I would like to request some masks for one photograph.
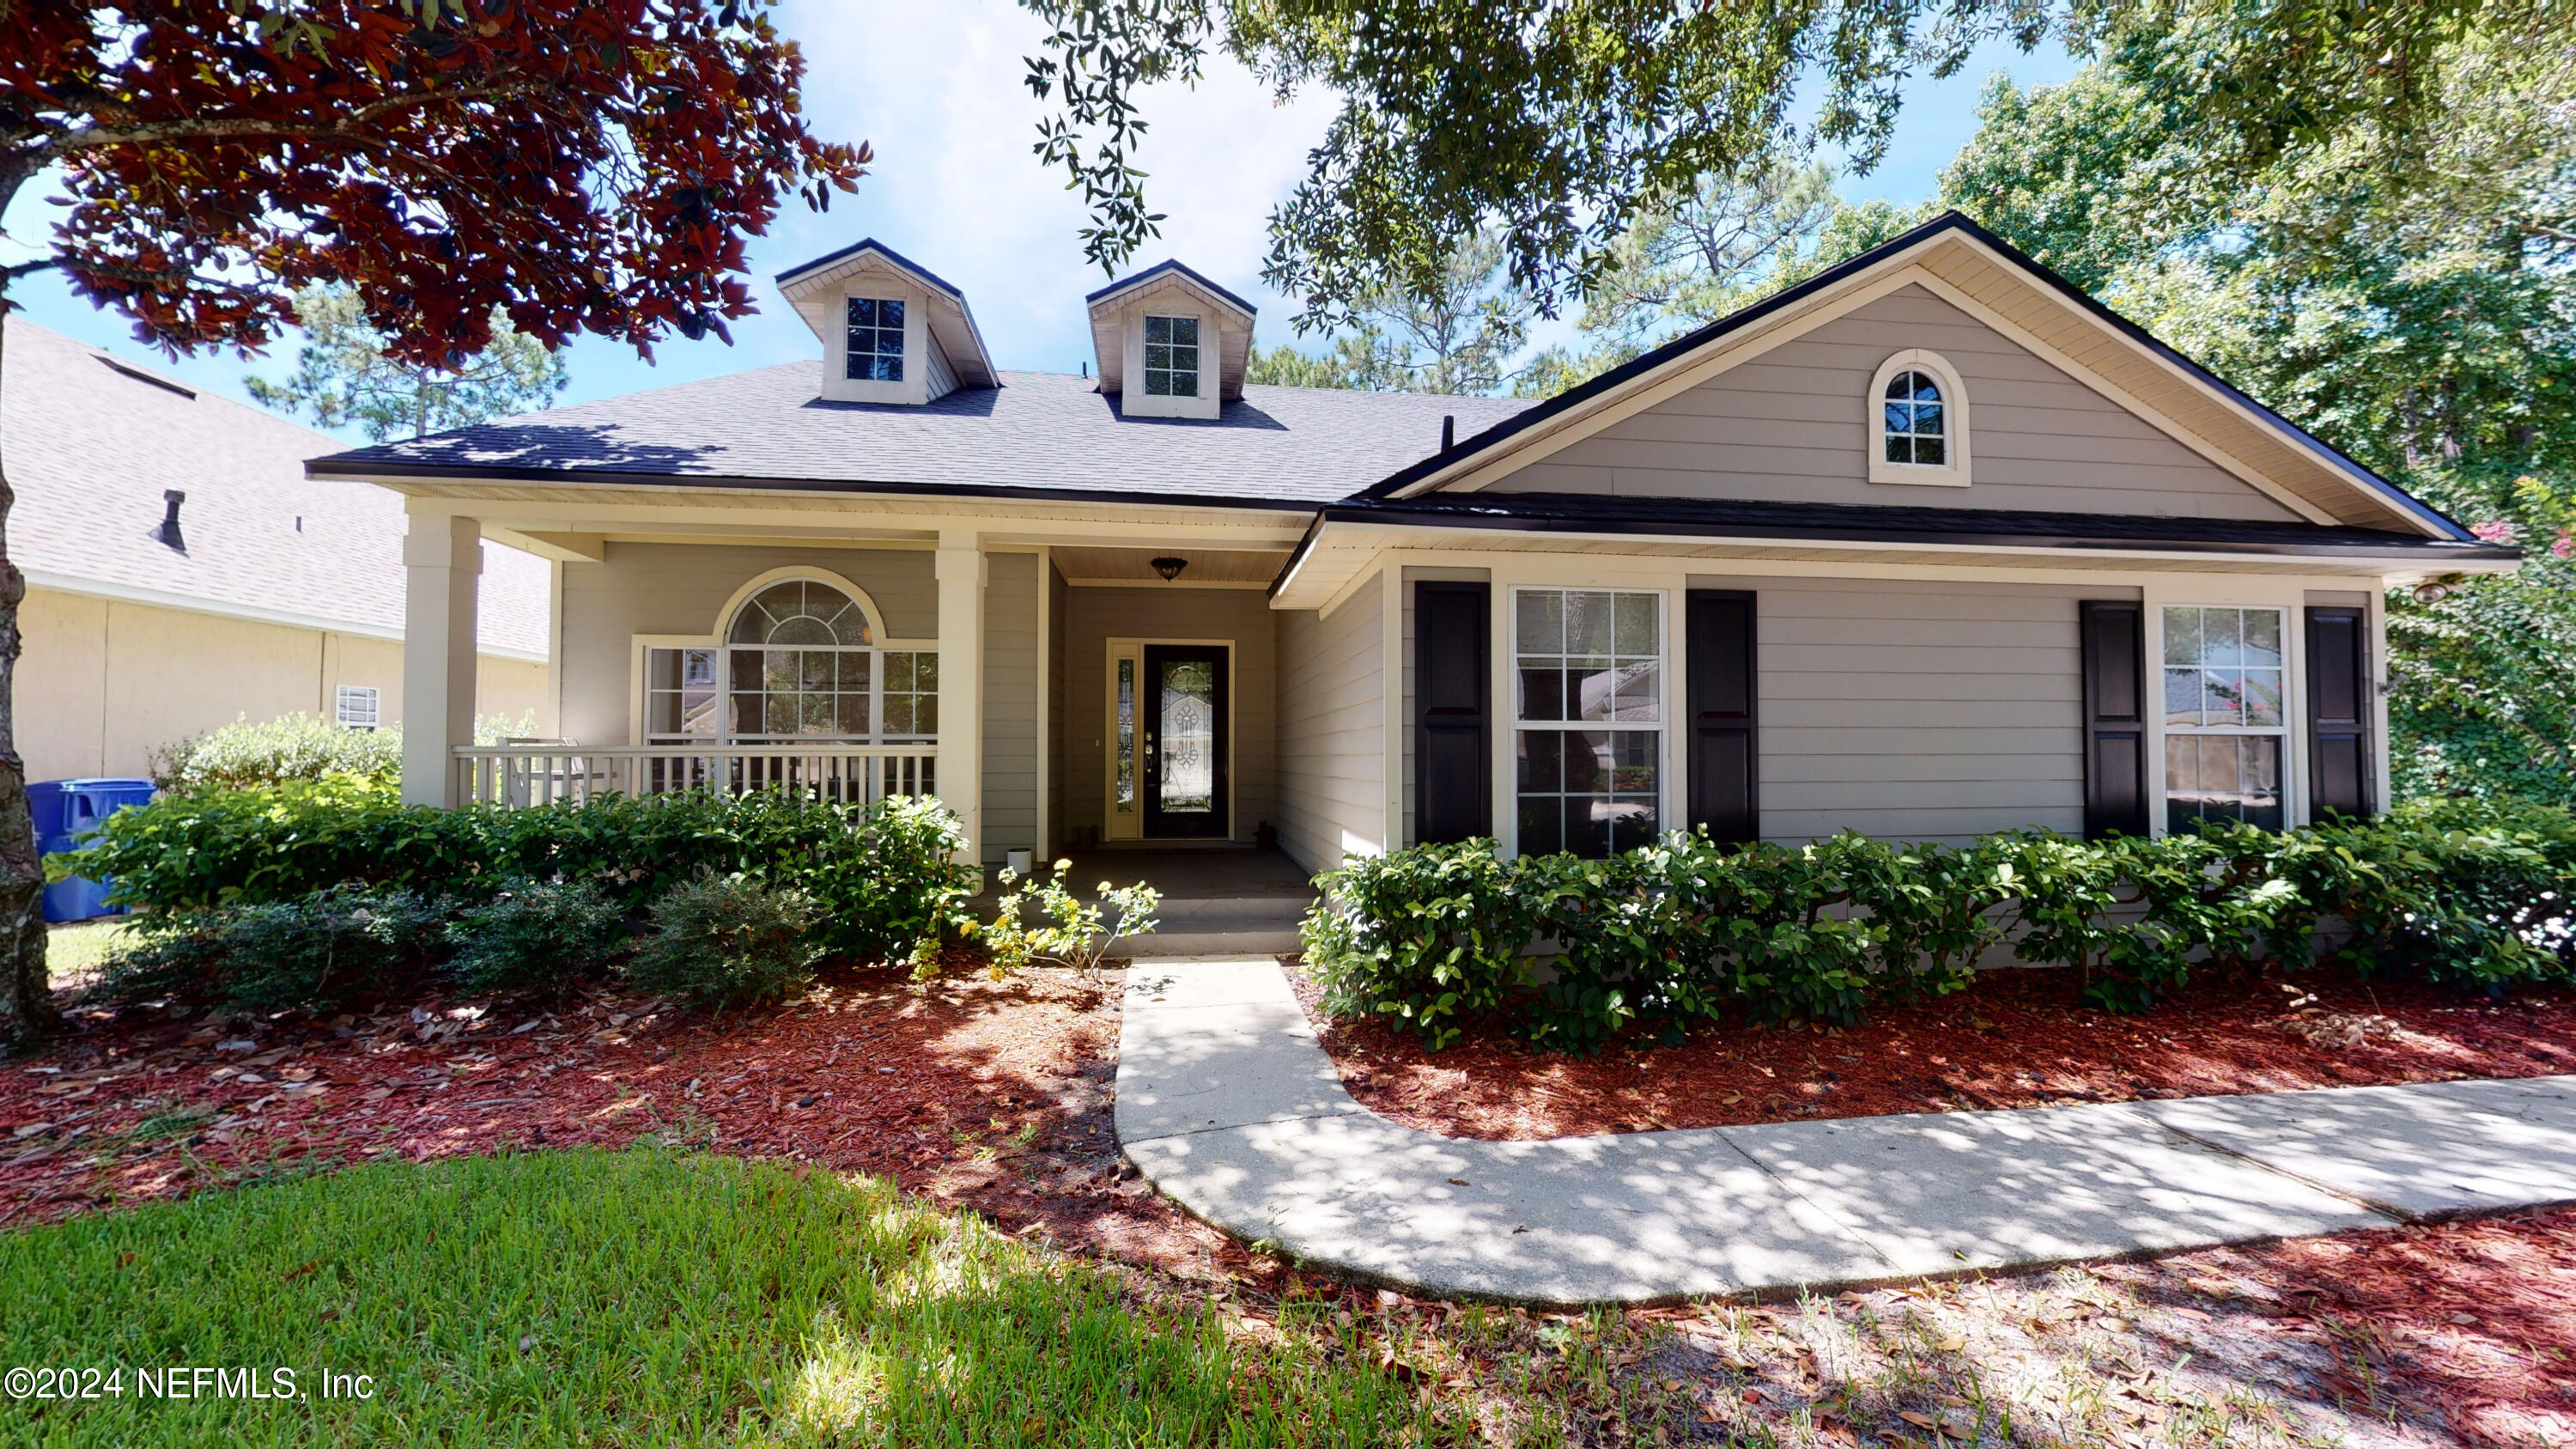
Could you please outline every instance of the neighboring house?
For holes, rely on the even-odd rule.
[[[1276,838],[1308,869],[1415,841],[1494,834],[1505,850],[1616,850],[1678,825],[1794,841],[1852,828],[1887,837],[1957,839],[2008,827],[2147,832],[2205,814],[2284,825],[2385,800],[2383,591],[2392,586],[2513,567],[2514,550],[2489,545],[2198,368],[1955,214],[1544,403],[1244,386],[1253,307],[1169,261],[1090,296],[1099,378],[996,371],[958,288],[870,241],[778,278],[821,342],[821,358],[315,460],[314,475],[379,482],[408,495],[414,700],[443,687],[451,720],[471,688],[465,560],[480,537],[507,539],[557,560],[559,717],[579,750],[493,751],[414,725],[405,788],[431,802],[788,778],[856,796],[931,787],[967,819],[982,862],[1017,847]]]
[[[403,504],[390,492],[307,479],[304,461],[343,445],[284,419],[192,388],[148,368],[11,316],[7,321],[0,456],[17,499],[8,520],[8,551],[29,582],[20,617],[25,649],[15,677],[16,738],[30,779],[143,775],[153,750],[234,720],[314,711],[361,727],[403,719]],[[550,724],[547,573],[541,560],[494,548],[485,577],[477,692],[483,712]]]

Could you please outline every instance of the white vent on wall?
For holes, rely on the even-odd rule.
[[[335,720],[338,725],[349,728],[373,730],[380,725],[380,690],[372,686],[341,685],[337,687]]]

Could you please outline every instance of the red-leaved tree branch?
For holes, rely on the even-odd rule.
[[[802,56],[770,26],[766,0],[190,0],[119,4],[0,0],[0,214],[28,187],[52,184],[65,208],[46,235],[7,238],[38,255],[0,268],[0,313],[8,284],[36,269],[60,268],[76,291],[133,319],[137,338],[173,353],[212,347],[256,351],[293,322],[292,294],[317,283],[347,284],[400,360],[434,366],[455,364],[489,344],[493,309],[551,346],[584,332],[622,339],[644,353],[673,331],[695,339],[754,309],[744,277],[746,237],[763,233],[791,193],[818,210],[863,175],[869,149],[818,140],[801,117]],[[44,1031],[56,1019],[45,977],[41,886],[10,702],[24,580],[6,557],[6,430],[0,430],[0,944],[17,1031]]]

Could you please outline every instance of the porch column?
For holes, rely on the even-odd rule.
[[[413,514],[404,544],[407,589],[404,647],[404,733],[401,796],[405,803],[453,807],[459,803],[453,748],[472,743],[476,698],[478,606],[478,578],[481,568],[481,535],[477,519]]]
[[[978,534],[952,531],[942,533],[937,552],[939,678],[936,782],[938,798],[963,821],[967,839],[959,858],[967,864],[979,863],[983,834],[981,818],[982,699],[985,565]]]

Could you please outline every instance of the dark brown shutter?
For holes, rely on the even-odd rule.
[[[2085,838],[2096,839],[2115,833],[2142,837],[2148,833],[2148,804],[2144,791],[2146,734],[2142,604],[2122,601],[2084,601],[2079,604],[2084,686],[2086,792],[2084,818]]]
[[[2368,720],[2371,713],[2367,666],[2368,628],[2366,609],[2355,606],[2311,606],[2305,611],[2308,661],[2312,817],[2334,812],[2358,818],[2372,813]]]
[[[1688,825],[1705,826],[1712,839],[1725,844],[1749,844],[1760,836],[1758,790],[1756,601],[1750,591],[1690,590],[1686,600]]]
[[[1456,842],[1492,834],[1489,657],[1490,585],[1477,582],[1421,581],[1414,585],[1416,840],[1420,843]]]

